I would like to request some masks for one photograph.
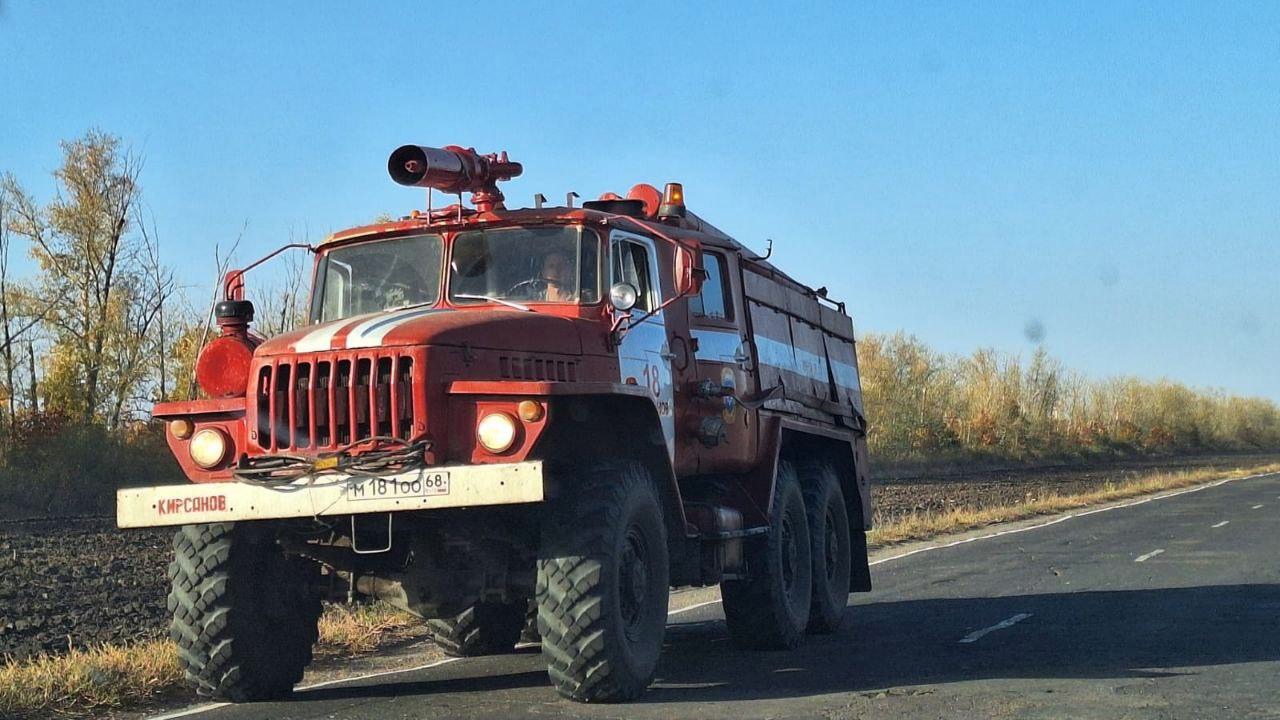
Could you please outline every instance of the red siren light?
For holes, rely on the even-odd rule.
[[[646,183],[642,183],[634,186],[628,191],[626,199],[637,200],[642,202],[645,216],[651,218],[656,217],[662,202],[662,194],[653,186]]]

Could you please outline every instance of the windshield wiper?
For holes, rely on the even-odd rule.
[[[408,303],[401,305],[384,307],[382,312],[396,311],[432,305],[435,301],[425,301],[421,302]]]
[[[533,312],[532,308],[528,306],[501,298],[486,295],[468,294],[455,294],[451,297],[462,299],[468,299],[485,300],[518,310],[528,312]]]

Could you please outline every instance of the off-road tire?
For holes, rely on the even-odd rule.
[[[810,614],[812,575],[811,548],[804,500],[793,464],[784,459],[779,461],[768,534],[762,538],[747,539],[744,549],[748,578],[721,581],[721,591],[726,623],[736,645],[749,649],[793,649],[803,641]]]
[[[429,635],[447,655],[455,657],[468,657],[499,654],[512,652],[520,637],[525,625],[528,605],[527,600],[514,603],[484,602],[475,604],[453,618],[433,619],[427,622]]]
[[[837,632],[848,602],[851,572],[851,541],[848,515],[837,473],[830,463],[820,460],[808,460],[798,463],[798,474],[802,484],[811,545],[812,571],[812,600],[807,631],[812,634],[827,634]]]
[[[251,702],[288,696],[310,662],[322,605],[311,580],[318,567],[309,561],[287,558],[267,527],[261,524],[225,523],[183,526],[174,537],[175,558],[169,567],[171,587],[167,605],[173,616],[170,635],[176,644],[187,682],[203,697],[230,702]]]
[[[561,696],[584,702],[619,702],[637,698],[652,680],[661,650],[667,616],[669,593],[669,559],[662,504],[652,478],[643,465],[633,461],[601,461],[566,478],[564,493],[543,525],[537,577],[538,628],[550,680]]]

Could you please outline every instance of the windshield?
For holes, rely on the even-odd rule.
[[[594,303],[599,301],[599,241],[595,234],[580,227],[555,226],[510,228],[459,233],[453,241],[450,288],[450,299],[459,303],[480,302],[482,297],[525,303]]]
[[[419,235],[364,243],[333,249],[323,255],[317,273],[317,286],[313,297],[312,322],[325,322],[409,305],[432,304],[438,301],[442,261],[442,241],[438,235]]]

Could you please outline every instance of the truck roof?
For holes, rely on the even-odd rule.
[[[798,281],[737,240],[690,211],[679,226],[585,207],[573,208],[561,206],[502,210],[480,213],[465,208],[460,221],[450,216],[457,210],[453,208],[434,211],[430,215],[417,211],[398,220],[355,227],[330,234],[319,243],[319,248],[359,240],[367,237],[425,230],[449,232],[483,228],[488,226],[508,224],[540,224],[581,223],[626,229],[627,225],[676,239],[686,238],[707,246],[737,253],[747,268],[816,301],[825,300],[841,314],[847,315],[844,304],[827,298],[824,289],[817,290]]]

